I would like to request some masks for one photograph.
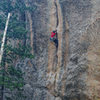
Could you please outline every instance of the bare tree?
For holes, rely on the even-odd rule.
[[[4,46],[6,39],[7,30],[9,22],[9,21],[11,14],[12,13],[8,13],[8,17],[6,23],[3,37],[1,46],[0,57],[0,65],[1,63],[4,50]],[[4,100],[4,85],[2,85],[1,88],[1,95],[0,100]],[[3,77],[2,81],[4,82],[4,79],[5,73],[3,73]]]
[[[1,63],[3,54],[5,41],[6,37],[7,30],[9,22],[9,21],[11,14],[12,13],[8,13],[8,17],[6,23],[4,33],[1,46],[0,55],[0,65]]]

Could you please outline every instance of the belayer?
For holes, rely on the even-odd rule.
[[[55,43],[55,45],[58,49],[58,43],[57,34],[57,30],[53,31],[51,33],[50,41]]]

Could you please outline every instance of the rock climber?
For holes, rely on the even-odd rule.
[[[51,34],[50,41],[55,43],[55,46],[58,47],[58,43],[57,34],[57,30],[55,30],[51,32]]]

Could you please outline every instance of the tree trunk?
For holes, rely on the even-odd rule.
[[[4,69],[2,76],[2,81],[3,83],[1,87],[1,95],[0,100],[4,100],[4,87],[5,73],[5,67],[6,63],[5,65],[6,56],[6,52],[5,54],[4,51],[4,44],[8,43],[7,42],[6,35],[9,21],[11,15],[12,14],[8,13],[8,18],[7,19],[5,28],[3,37],[2,42],[0,54],[0,64],[1,64],[3,53],[4,53],[4,62],[3,71]]]
[[[5,28],[3,37],[2,42],[0,54],[0,65],[1,63],[3,54],[5,41],[6,37],[7,30],[9,21],[11,15],[12,14],[8,13],[8,18],[7,19]]]

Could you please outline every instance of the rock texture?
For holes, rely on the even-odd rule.
[[[27,96],[26,100],[100,100],[100,45],[100,0],[28,0],[24,0],[28,7],[29,6],[37,6],[37,8],[34,12],[30,13],[31,12],[26,12],[26,17],[27,27],[30,31],[28,35],[31,38],[26,41],[31,45],[32,49],[32,53],[34,53],[35,57],[33,60],[27,59],[20,65],[25,73],[25,77],[26,83],[25,88],[25,92]],[[58,33],[58,48],[56,48],[54,44],[50,43],[49,39],[51,31],[55,29],[57,29]]]

